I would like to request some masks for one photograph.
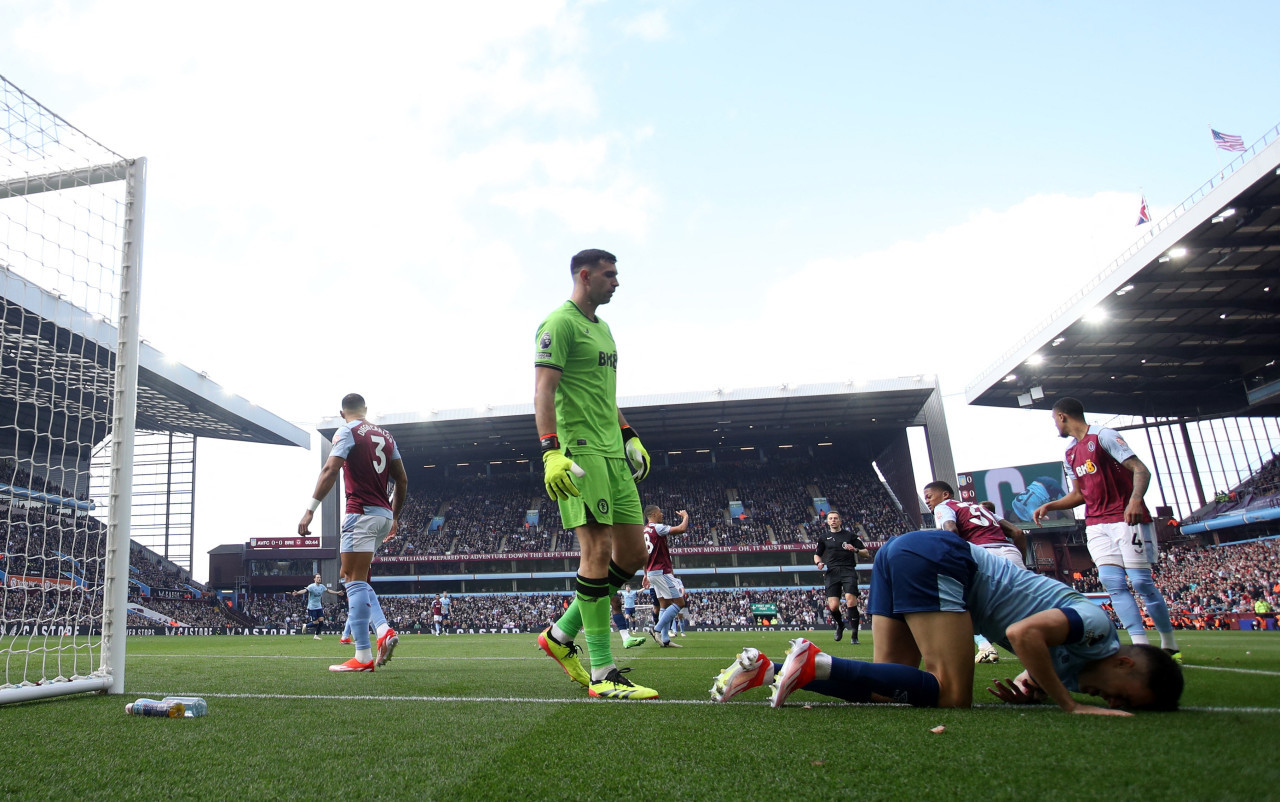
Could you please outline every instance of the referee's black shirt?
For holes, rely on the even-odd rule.
[[[854,568],[858,561],[857,551],[848,551],[843,548],[844,544],[849,543],[857,550],[862,550],[866,548],[865,544],[851,531],[846,529],[833,533],[828,529],[819,537],[815,551],[818,556],[827,566],[828,570],[832,570],[840,568]]]

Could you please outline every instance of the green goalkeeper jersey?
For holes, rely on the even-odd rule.
[[[616,392],[617,351],[609,326],[599,317],[593,322],[571,301],[567,301],[549,315],[538,327],[535,344],[535,366],[560,370],[562,375],[555,394],[556,431],[561,443],[572,454],[618,457],[623,456],[623,444],[619,425]]]

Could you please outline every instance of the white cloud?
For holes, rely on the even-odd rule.
[[[576,234],[594,234],[598,233],[621,234],[637,239],[643,238],[648,231],[651,216],[657,205],[657,197],[655,192],[629,175],[622,175],[600,188],[552,184],[530,187],[507,193],[500,193],[494,197],[494,203],[508,207],[526,216],[545,211],[558,219],[569,231]]]
[[[623,30],[627,35],[636,37],[646,41],[657,41],[667,38],[670,34],[670,29],[666,17],[664,9],[656,9],[642,14],[623,22]]]

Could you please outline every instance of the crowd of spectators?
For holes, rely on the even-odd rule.
[[[1273,539],[1212,548],[1195,545],[1176,545],[1162,551],[1160,561],[1153,570],[1153,576],[1173,616],[1194,618],[1208,615],[1254,612],[1256,603],[1261,599],[1274,609],[1280,604],[1280,540]],[[1096,569],[1090,569],[1073,578],[1073,587],[1084,592],[1105,592],[1098,579]]]
[[[790,626],[830,626],[832,622],[826,607],[825,590],[813,589],[771,589],[761,590],[711,589],[691,591],[685,618],[690,625],[710,628],[754,625],[755,621],[751,608],[752,603],[775,603],[778,611],[774,623]],[[558,618],[573,596],[567,593],[533,593],[527,594],[452,595],[451,629],[500,631],[537,632]],[[389,623],[400,632],[433,632],[434,624],[431,608],[435,595],[381,596],[380,603]],[[266,626],[301,626],[305,618],[305,602],[280,594],[253,594],[246,599],[244,611],[256,624]],[[346,622],[346,609],[341,603],[325,606],[326,618],[335,629]],[[637,627],[653,622],[652,612],[638,614]],[[861,607],[865,612],[865,591]]]
[[[87,592],[80,588],[26,588],[6,587],[0,594],[0,611],[3,625],[92,625],[100,622],[102,615],[102,593]]]
[[[199,599],[170,600],[151,597],[141,597],[131,593],[129,601],[167,618],[170,623],[174,622],[189,626],[212,627],[232,626],[238,623],[230,617],[215,596],[206,596]],[[156,626],[158,622],[154,619],[135,612],[131,609],[129,618],[130,624],[144,626]]]
[[[68,498],[74,498],[80,501],[88,501],[87,493],[70,493],[62,486],[42,475],[37,475],[22,467],[11,457],[5,457],[0,462],[0,483],[41,493]]]
[[[825,495],[853,526],[861,525],[865,539],[877,543],[907,529],[907,520],[870,469],[822,468],[810,460],[784,463],[749,462],[675,466],[654,472],[640,488],[642,505],[655,504],[664,510],[668,524],[677,523],[676,510],[685,509],[690,513],[690,528],[673,546],[732,546],[798,542],[821,528],[821,520],[811,503],[814,495]],[[579,547],[574,532],[562,529],[558,507],[546,498],[540,474],[524,473],[441,481],[424,490],[410,489],[397,538],[385,546],[383,555],[442,554],[470,555],[509,552],[573,551]],[[432,531],[431,523],[439,515],[444,525]],[[529,520],[528,511],[537,510],[536,524]],[[741,502],[741,513],[730,504]]]

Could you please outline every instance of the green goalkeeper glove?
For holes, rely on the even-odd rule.
[[[638,483],[644,480],[649,474],[651,463],[649,455],[634,430],[629,426],[624,426],[621,430],[623,434],[625,455],[632,472],[633,480]]]
[[[570,473],[580,476],[585,474],[573,461],[557,450],[543,452],[544,472],[544,482],[547,493],[552,500],[566,500],[571,497],[576,497],[580,495],[579,491]]]

